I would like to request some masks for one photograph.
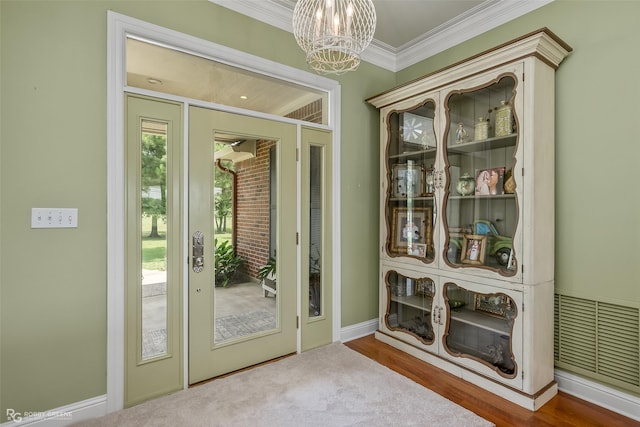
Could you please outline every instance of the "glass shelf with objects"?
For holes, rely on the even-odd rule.
[[[503,293],[484,294],[471,291],[453,283],[445,283],[443,290],[448,321],[444,335],[444,349],[450,356],[471,359],[484,364],[503,378],[514,378],[517,374],[517,365],[512,342],[514,322],[518,314],[516,302],[509,296]]]
[[[445,100],[446,129],[445,170],[448,184],[444,194],[445,260],[446,264],[455,268],[476,268],[492,270],[506,277],[516,275],[517,261],[512,242],[518,225],[519,209],[513,176],[519,139],[517,119],[512,105],[518,89],[516,76],[506,73],[480,87],[450,92]]]
[[[390,269],[385,276],[385,280],[388,297],[388,306],[384,320],[387,328],[392,331],[399,331],[412,335],[422,343],[429,345],[434,343],[435,333],[432,322],[432,308],[435,295],[435,282],[427,277],[411,277],[403,275],[396,271]]]
[[[434,123],[436,113],[435,102],[427,99],[421,104],[406,111],[394,111],[389,114],[387,122],[388,128],[388,139],[386,147],[386,161],[387,187],[385,212],[388,232],[385,250],[390,257],[410,257],[425,263],[432,263],[435,256],[433,233],[435,179],[434,172],[438,147]]]

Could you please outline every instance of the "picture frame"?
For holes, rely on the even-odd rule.
[[[433,297],[435,293],[434,288],[434,284],[432,280],[426,279],[418,279],[415,283],[415,289],[414,294],[417,296],[429,297]]]
[[[410,244],[422,244],[426,245],[431,244],[433,228],[432,220],[433,222],[432,209],[431,207],[409,209],[400,207],[394,207],[392,213],[392,217],[390,241],[390,252],[407,255]]]
[[[461,252],[461,262],[465,264],[480,265],[484,265],[487,242],[487,235],[469,234],[463,235],[463,244]]]
[[[424,149],[436,147],[435,133],[433,126],[433,120],[434,119],[406,112],[402,114],[402,139],[404,143],[417,145]]]
[[[506,317],[508,301],[508,296],[504,294],[475,294],[474,301],[474,306],[476,311],[480,311],[491,314],[495,316],[503,318]]]
[[[426,243],[409,243],[407,247],[407,254],[412,256],[416,256],[420,258],[423,258],[427,256],[427,247]]]
[[[476,171],[475,195],[483,196],[504,195],[504,183],[505,167],[496,167],[498,168],[482,169]]]
[[[392,189],[391,193],[393,198],[400,198],[415,197],[421,195],[423,184],[423,171],[421,167],[417,165],[404,163],[406,164],[397,164],[392,166]]]

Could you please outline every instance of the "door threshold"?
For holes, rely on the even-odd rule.
[[[193,384],[190,384],[188,388],[191,388],[203,385],[214,381],[220,379],[245,371],[247,371],[255,368],[273,363],[295,355],[298,353],[294,352],[272,359],[256,364],[221,375],[205,380],[197,382]]]

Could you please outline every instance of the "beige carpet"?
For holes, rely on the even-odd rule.
[[[79,425],[84,426],[232,426],[250,427],[257,426],[367,426],[456,426],[492,426],[493,424],[412,381],[342,345],[336,343],[220,379],[144,403]]]

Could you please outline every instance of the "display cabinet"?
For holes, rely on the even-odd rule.
[[[558,391],[553,378],[554,156],[554,71],[571,49],[546,28],[439,71],[367,100],[380,109],[381,159],[381,248],[380,325],[376,337],[535,411]]]

